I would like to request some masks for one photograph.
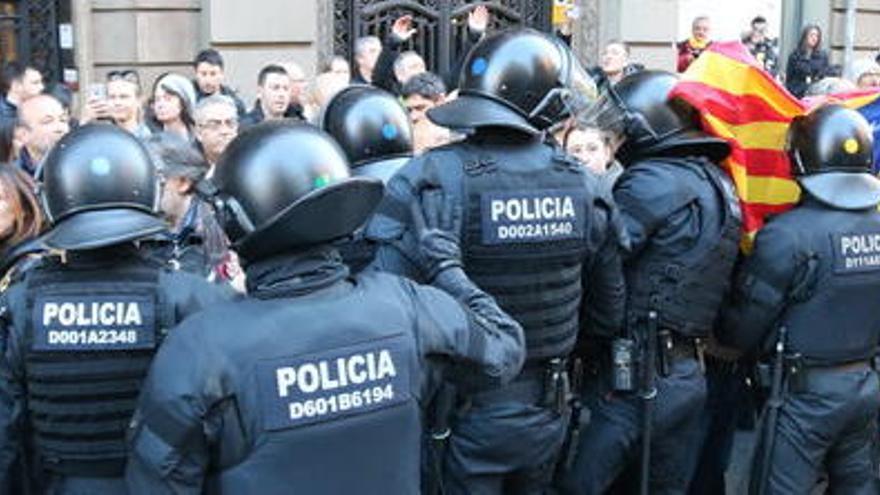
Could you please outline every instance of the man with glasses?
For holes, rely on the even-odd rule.
[[[204,156],[210,167],[208,174],[209,178],[213,173],[215,164],[230,142],[237,136],[239,124],[237,112],[234,101],[225,95],[213,95],[200,101],[195,108],[196,137]]]

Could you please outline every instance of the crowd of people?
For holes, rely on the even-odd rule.
[[[356,40],[352,61],[333,56],[313,78],[293,60],[271,61],[256,74],[257,94],[249,108],[227,81],[223,56],[210,47],[195,55],[190,76],[166,72],[149,84],[134,70],[113,70],[76,105],[61,86],[46,87],[38,68],[14,61],[3,66],[0,108],[0,327],[0,493],[380,493],[475,494],[724,493],[734,429],[763,408],[749,492],[806,494],[823,485],[833,492],[879,493],[876,452],[880,388],[873,359],[880,344],[880,318],[871,309],[880,292],[880,180],[873,176],[873,137],[865,118],[838,105],[825,105],[792,123],[787,144],[803,201],[760,231],[750,257],[739,253],[743,219],[732,181],[719,165],[731,152],[728,142],[704,133],[688,108],[667,99],[678,76],[644,68],[620,39],[605,43],[596,65],[583,69],[564,39],[532,30],[491,31],[490,11],[482,5],[469,13],[466,54],[450,75],[430,72],[420,53],[406,49],[417,30],[411,15],[393,20],[384,39],[369,35]],[[880,86],[880,64],[858,60],[851,81],[830,64],[818,25],[807,25],[783,69],[765,17],[756,16],[741,39],[760,65],[798,98]],[[676,69],[684,72],[712,43],[710,17],[693,20],[692,36],[677,44]],[[828,328],[842,336],[831,343]]]

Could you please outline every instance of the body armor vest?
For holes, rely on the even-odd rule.
[[[229,428],[220,443],[223,449],[216,460],[216,468],[206,480],[207,493],[290,493],[291,486],[304,493],[374,493],[403,494],[418,493],[421,427],[419,402],[422,366],[413,330],[418,327],[418,317],[411,307],[412,295],[401,280],[384,274],[372,273],[357,277],[354,289],[303,300],[284,298],[244,302],[234,314],[224,314],[225,328],[220,328],[216,338],[229,339],[227,329],[240,329],[252,325],[255,318],[277,322],[248,332],[229,348],[241,366],[221,373],[234,376],[229,383],[239,383],[238,400],[257,409],[243,409],[247,421],[259,421],[255,438],[235,442],[237,428]],[[340,467],[332,476],[315,475],[330,466]],[[240,450],[227,458],[223,453]],[[285,331],[294,324],[296,332]],[[255,379],[246,378],[256,372]]]
[[[816,205],[807,207],[803,206],[775,220],[789,222],[797,227],[799,253],[793,253],[798,261],[795,280],[790,284],[797,289],[790,292],[786,313],[781,321],[788,327],[788,346],[791,352],[801,353],[808,362],[825,365],[832,365],[869,358],[875,354],[880,338],[880,314],[877,310],[880,292],[877,280],[880,275],[880,214],[876,211],[849,211],[833,210]]]
[[[738,254],[742,222],[739,202],[730,180],[719,167],[708,161],[664,158],[669,167],[678,167],[681,187],[690,187],[696,211],[692,214],[699,215],[701,232],[696,243],[688,249],[674,251],[652,243],[646,246],[637,259],[630,261],[627,271],[628,309],[628,325],[643,321],[651,310],[657,311],[661,326],[669,329],[684,337],[702,338],[708,336],[724,297],[730,287],[732,270]],[[663,166],[655,161],[649,166]]]
[[[25,338],[25,365],[27,388],[27,405],[32,427],[32,445],[43,469],[64,475],[100,477],[123,477],[126,454],[124,435],[136,404],[141,384],[172,315],[164,309],[158,286],[158,269],[142,265],[110,270],[106,269],[76,270],[36,269],[28,276],[26,293],[28,316]]]
[[[467,274],[479,287],[495,298],[500,306],[524,327],[528,360],[550,359],[567,355],[572,349],[578,333],[582,295],[582,270],[587,252],[587,240],[591,226],[593,200],[585,183],[583,166],[560,157],[549,160],[547,166],[520,170],[505,166],[501,157],[469,146],[458,152],[464,168],[464,223],[462,236],[463,260]]]

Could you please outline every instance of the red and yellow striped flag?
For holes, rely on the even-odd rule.
[[[699,110],[704,130],[729,142],[734,152],[722,163],[733,179],[743,208],[745,234],[744,247],[748,249],[755,234],[762,226],[767,215],[783,212],[797,203],[801,190],[793,179],[785,145],[787,130],[793,118],[806,112],[806,107],[759,66],[745,46],[738,42],[715,42],[690,66],[669,96],[680,98]]]

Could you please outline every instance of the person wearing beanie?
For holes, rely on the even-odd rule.
[[[196,93],[191,81],[182,75],[172,73],[168,73],[159,77],[154,85],[150,107],[150,114],[149,123],[154,132],[169,132],[177,134],[190,141],[194,139],[194,124],[193,115],[196,98]]]

